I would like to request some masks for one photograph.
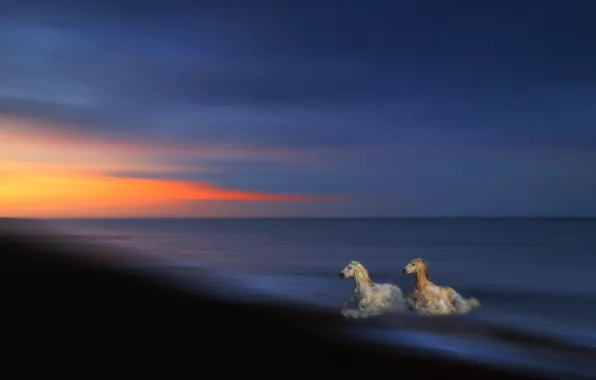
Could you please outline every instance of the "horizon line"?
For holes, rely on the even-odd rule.
[[[390,219],[413,220],[446,219],[543,219],[596,219],[596,215],[592,216],[203,216],[181,217],[170,217],[172,216],[162,217],[157,216],[151,217],[44,217],[40,218],[22,217],[6,217],[0,216],[0,220],[4,219],[23,220],[195,220],[199,219],[216,220],[220,220],[273,219],[279,220],[298,219],[306,220],[319,219]]]

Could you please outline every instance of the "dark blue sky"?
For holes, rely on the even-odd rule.
[[[596,215],[596,2],[587,0],[561,1],[488,0],[478,1],[328,1],[247,1],[155,2],[138,7],[121,1],[20,1],[4,1],[0,8],[0,114],[40,118],[66,129],[104,138],[218,146],[243,147],[249,154],[204,156],[170,155],[162,160],[200,167],[208,165],[215,170],[176,174],[186,179],[207,181],[226,188],[271,192],[350,195],[351,201],[294,205],[255,205],[252,214],[307,215],[440,216]],[[155,177],[173,177],[172,173],[155,173]]]

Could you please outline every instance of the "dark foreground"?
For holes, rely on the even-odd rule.
[[[142,378],[147,379],[234,375],[315,376],[319,375],[348,376],[359,370],[392,376],[441,377],[476,376],[480,378],[526,379],[544,378],[445,359],[425,357],[415,352],[345,340],[330,333],[339,325],[351,323],[336,315],[286,306],[225,301],[208,294],[201,295],[184,291],[141,275],[92,261],[87,257],[82,261],[81,253],[48,238],[36,237],[34,231],[15,233],[16,221],[5,220],[0,223],[0,291],[2,340],[2,369],[4,373],[13,373],[15,378],[53,378],[69,376],[80,379]]]

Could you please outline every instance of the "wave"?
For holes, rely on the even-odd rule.
[[[336,333],[344,337],[365,341],[372,341],[398,347],[407,347],[422,351],[426,354],[435,354],[456,356],[460,360],[547,372],[551,375],[555,374],[591,377],[596,371],[596,364],[593,360],[596,355],[596,344],[571,338],[567,334],[558,334],[532,327],[533,323],[529,320],[523,325],[518,322],[509,325],[477,318],[473,316],[425,317],[409,314],[393,314],[370,319],[351,322],[346,326],[338,326]],[[228,275],[218,274],[206,281],[192,274],[192,270],[186,269],[187,286],[201,286],[201,291],[205,291],[207,282],[218,294],[247,302],[266,301],[281,304],[291,304],[335,314],[339,313],[339,306],[335,308],[324,302],[313,302],[304,284],[310,282],[301,276],[272,276]],[[310,283],[311,288],[327,289],[320,284],[322,276],[312,276]],[[180,279],[180,271],[175,276]]]

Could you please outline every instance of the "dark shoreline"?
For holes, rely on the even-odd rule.
[[[63,239],[37,233],[39,226],[16,220],[0,220],[0,250],[3,260],[0,264],[0,282],[4,354],[2,369],[7,373],[18,373],[20,377],[52,378],[73,375],[80,379],[97,378],[173,378],[213,374],[272,375],[278,376],[330,374],[348,377],[358,370],[394,376],[413,375],[421,377],[472,376],[508,379],[538,379],[542,376],[421,355],[415,351],[343,340],[331,333],[337,326],[353,324],[337,315],[289,306],[226,301],[211,295],[186,292],[135,273],[93,262],[89,259],[75,259],[76,252],[60,243]]]

